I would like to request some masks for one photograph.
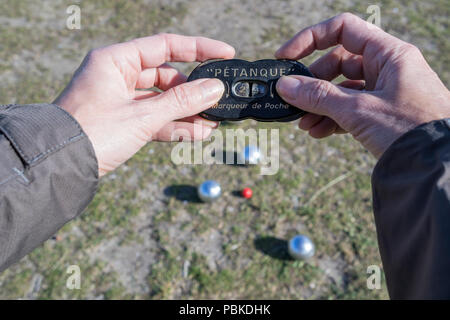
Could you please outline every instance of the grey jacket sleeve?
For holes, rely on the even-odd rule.
[[[379,246],[389,293],[392,299],[450,299],[450,119],[433,122],[420,126],[405,134],[391,145],[376,165],[372,178],[373,196],[373,204],[377,229]]]
[[[92,145],[78,123],[65,111],[56,105],[48,104],[34,105],[14,105],[0,106],[0,272],[21,258],[50,237],[67,222],[79,215],[92,199],[98,185],[98,173],[97,162]]]

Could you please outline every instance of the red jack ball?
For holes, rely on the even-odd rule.
[[[249,188],[244,188],[242,191],[242,196],[247,199],[251,198],[253,194],[252,190]]]

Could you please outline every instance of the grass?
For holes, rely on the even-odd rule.
[[[151,299],[194,298],[355,299],[384,299],[388,298],[384,278],[381,290],[368,290],[366,286],[368,265],[381,265],[377,244],[371,204],[370,176],[375,160],[348,136],[336,136],[317,142],[290,124],[257,123],[247,120],[238,124],[220,126],[222,131],[228,128],[280,128],[280,169],[275,176],[261,176],[257,167],[182,165],[174,165],[170,160],[171,144],[149,144],[119,169],[102,180],[98,193],[83,215],[63,227],[58,233],[60,241],[49,240],[29,255],[0,275],[0,298],[9,299],[27,298],[48,299]],[[0,18],[6,18],[8,22],[0,24],[0,96],[3,103],[24,103],[52,101],[68,81],[73,69],[59,72],[66,62],[75,68],[90,48],[164,31],[175,23],[189,19],[194,4],[184,2],[162,5],[157,1],[82,1],[82,30],[71,31],[64,28],[65,8],[71,3],[61,0],[37,10],[42,5],[32,1],[0,2]],[[420,46],[427,59],[446,84],[450,81],[448,70],[449,60],[448,3],[444,1],[415,2],[409,1],[383,1],[381,7],[383,28]],[[278,45],[296,32],[285,17],[274,16],[264,28],[262,37],[252,40],[262,48],[246,58],[254,60],[271,56]],[[290,261],[285,250],[286,239],[298,233],[308,234],[316,244],[318,254],[308,262]],[[195,194],[195,186],[206,179],[220,180],[224,193],[221,200],[211,204],[198,203]],[[362,1],[332,1],[323,9],[333,13],[351,11],[365,17],[366,3]],[[66,268],[73,264],[79,265],[82,272],[82,289],[69,291],[65,285],[67,279]],[[234,196],[233,192],[248,186],[254,190],[253,199],[247,200]],[[318,190],[340,176],[345,179],[317,194]],[[231,4],[222,14],[233,15],[235,8]],[[40,276],[43,282],[34,292],[33,285]],[[319,53],[302,61],[309,65]],[[47,63],[55,57],[60,58],[61,64]]]

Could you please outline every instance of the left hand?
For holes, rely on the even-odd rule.
[[[98,49],[91,51],[86,57],[69,84],[54,103],[68,111],[80,124],[92,143],[97,157],[100,177],[116,168],[131,157],[148,142],[153,140],[166,141],[185,139],[202,139],[208,136],[217,123],[199,118],[196,114],[214,105],[222,96],[224,88],[222,82],[216,79],[201,79],[185,84],[186,76],[164,63],[169,61],[188,62],[218,58],[231,59],[234,55],[234,48],[222,42],[200,37],[188,37],[170,34],[160,34]],[[165,92],[160,93],[151,91],[137,91],[136,89],[157,87]]]

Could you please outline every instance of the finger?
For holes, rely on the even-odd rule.
[[[320,122],[315,125],[309,130],[309,134],[313,137],[319,139],[327,137],[331,135],[335,132],[337,128],[337,124],[331,119],[327,117],[324,117]]]
[[[164,91],[170,88],[186,82],[187,78],[183,73],[174,68],[167,64],[164,64],[158,67],[146,69],[140,72],[136,85],[136,88],[149,88],[156,87]]]
[[[332,119],[324,116],[321,120],[321,121],[317,122],[315,125],[322,121],[323,119],[327,118],[328,119],[327,122],[330,129],[331,132],[333,127],[334,128],[334,134],[344,134],[348,132],[342,128]],[[315,126],[312,126],[308,131],[313,127]]]
[[[343,134],[348,132],[346,131],[339,126],[335,121],[327,117],[314,114],[310,113],[309,113],[304,116],[301,119],[299,123],[299,128],[303,130],[308,131],[313,127],[320,122],[325,118],[327,118],[334,122],[332,123],[334,124],[330,124],[331,127],[335,127],[336,128],[334,132],[336,134]]]
[[[307,114],[303,116],[300,120],[299,124],[299,128],[303,130],[308,131],[315,125],[322,120],[324,116],[311,113],[307,113]]]
[[[355,90],[361,90],[365,89],[365,81],[361,80],[345,80],[338,84],[338,86],[347,88]]]
[[[359,91],[337,86],[328,81],[302,76],[283,76],[277,82],[276,88],[281,97],[287,102],[304,110],[315,114],[328,116],[338,123],[342,120],[353,111],[354,107],[358,102],[359,95],[363,93]]]
[[[134,94],[134,100],[142,100],[153,97],[159,94],[159,92],[146,90],[136,90]]]
[[[223,94],[224,90],[223,82],[217,79],[199,79],[194,81],[185,83],[170,89],[154,97],[147,99],[141,101],[141,109],[143,116],[151,120],[158,119],[158,122],[162,123],[184,118],[195,115],[207,109],[216,104]]]
[[[338,44],[342,44],[346,50],[354,54],[365,56],[368,53],[375,55],[380,52],[388,52],[392,47],[403,43],[402,41],[390,35],[374,25],[365,21],[354,15],[349,13],[344,13],[330,19],[305,29],[298,33],[278,50],[275,54],[277,58],[299,59],[309,55],[316,50],[323,50]]]
[[[217,128],[219,126],[219,122],[215,121],[208,120],[196,115],[187,117],[184,118],[176,121],[188,122],[193,123],[199,123],[203,125],[209,126],[213,128]]]
[[[362,56],[353,54],[344,49],[342,46],[338,46],[320,58],[310,65],[309,69],[317,78],[330,81],[342,74],[349,79],[359,80],[364,79]]]
[[[123,43],[111,46],[106,48],[119,55],[125,54],[133,59],[132,63],[136,66],[134,61],[138,61],[140,69],[154,68],[159,66],[166,62],[174,61],[181,62],[186,62],[201,61],[219,58],[228,59],[233,57],[235,53],[234,48],[223,42],[202,37],[192,37],[173,34],[158,34],[158,35],[136,39]]]
[[[337,123],[336,126],[337,126],[335,131],[334,134],[344,134],[348,133],[345,129],[341,128]]]
[[[174,121],[169,123],[164,126],[157,132],[156,136],[156,140],[161,141],[168,141],[166,142],[175,141],[193,141],[202,140],[208,137],[211,133],[213,129],[212,127],[199,123],[181,122]]]

